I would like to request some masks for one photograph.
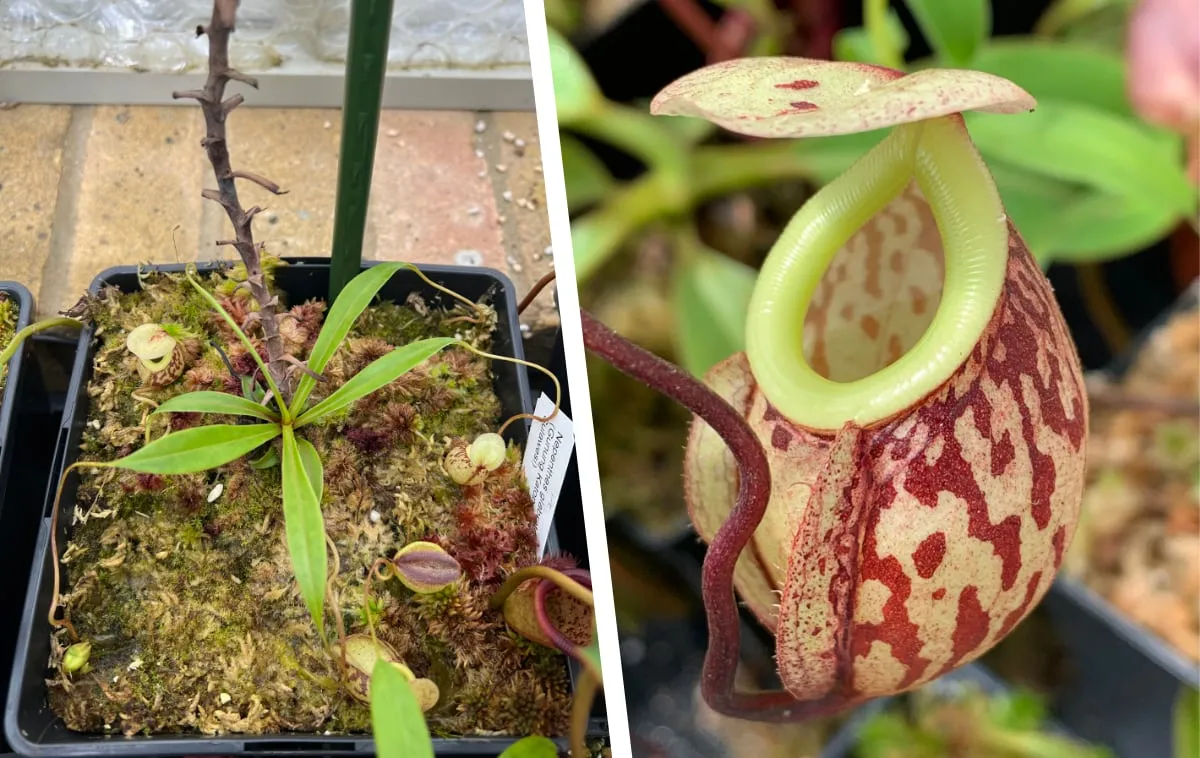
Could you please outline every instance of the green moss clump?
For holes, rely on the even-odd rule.
[[[248,464],[260,451],[214,471],[164,478],[103,469],[82,473],[73,509],[73,528],[61,551],[64,572],[63,605],[80,637],[93,643],[88,672],[50,679],[50,704],[72,730],[129,734],[175,732],[271,734],[289,731],[358,732],[369,730],[369,710],[340,688],[336,641],[322,642],[298,594],[284,538],[279,468],[256,470]],[[357,404],[340,417],[300,430],[322,456],[325,474],[323,516],[337,556],[332,556],[327,619],[340,618],[346,634],[366,632],[365,580],[370,567],[412,540],[437,541],[464,566],[464,580],[433,596],[417,596],[396,582],[371,582],[376,632],[396,649],[415,674],[436,680],[444,696],[427,719],[440,735],[566,733],[570,700],[566,662],[558,653],[523,642],[486,602],[506,574],[536,560],[535,516],[516,453],[482,485],[462,489],[447,477],[441,465],[450,440],[494,430],[502,420],[489,363],[466,349],[448,349]],[[204,389],[240,392],[214,342],[236,368],[254,364],[224,323],[180,276],[146,273],[141,290],[126,295],[111,289],[89,304],[98,339],[80,459],[106,461],[130,453],[151,437],[202,422],[192,414],[149,415],[156,405],[182,392]],[[414,300],[370,307],[330,362],[314,403],[397,345],[432,336],[457,335],[486,351],[495,322],[495,313],[475,324],[461,308],[443,309]],[[171,381],[159,388],[143,380],[123,341],[130,329],[147,322],[174,324],[191,334]],[[296,303],[283,314],[281,332],[297,356],[304,359],[319,331],[324,303]],[[252,326],[253,305],[223,275],[213,274],[204,281],[237,320]],[[54,636],[53,668],[70,641],[61,630]],[[213,417],[207,423],[236,423],[237,419]]]

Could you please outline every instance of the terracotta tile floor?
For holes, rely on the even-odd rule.
[[[200,111],[194,107],[51,106],[21,105],[0,111],[0,278],[21,281],[34,293],[40,315],[47,316],[75,302],[98,272],[116,264],[229,258],[229,248],[217,248],[212,242],[228,235],[228,222],[219,206],[200,198],[201,188],[215,185],[199,142],[204,128]],[[390,111],[381,120],[364,254],[367,259],[483,265],[506,271],[521,295],[552,267],[535,118],[533,112]],[[243,181],[243,203],[267,208],[256,223],[257,236],[277,255],[329,255],[341,116],[337,110],[242,107],[231,116],[228,128],[233,165],[271,178],[290,192],[277,197]],[[557,322],[548,292],[527,319],[535,330]]]

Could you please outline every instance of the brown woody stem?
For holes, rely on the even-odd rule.
[[[212,166],[217,184],[217,191],[203,191],[203,196],[219,203],[225,210],[235,231],[236,239],[229,242],[238,252],[246,268],[248,287],[259,305],[270,371],[277,384],[289,396],[279,399],[284,402],[290,399],[290,392],[286,383],[288,364],[276,317],[275,301],[267,290],[261,266],[259,249],[254,242],[251,225],[256,209],[244,210],[238,197],[235,179],[240,178],[252,181],[275,194],[283,194],[274,182],[247,171],[234,171],[231,166],[226,136],[226,116],[243,100],[239,94],[224,100],[225,87],[231,79],[257,87],[256,80],[229,67],[229,35],[235,28],[237,0],[214,0],[212,18],[208,25],[197,28],[197,34],[206,34],[209,39],[208,75],[203,90],[172,93],[175,98],[192,98],[199,102],[205,118],[206,132],[202,145]]]
[[[748,424],[731,405],[697,379],[672,364],[622,338],[585,311],[580,310],[585,348],[627,375],[679,402],[712,427],[728,446],[738,465],[738,495],[727,519],[708,546],[702,570],[702,593],[710,636],[702,673],[701,692],[707,704],[716,711],[731,717],[770,722],[801,721],[843,710],[850,703],[837,694],[805,702],[782,690],[747,693],[734,690],[740,650],[740,621],[733,581],[737,560],[764,516],[770,495],[770,469],[764,450]]]

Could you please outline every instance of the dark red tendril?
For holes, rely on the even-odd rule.
[[[735,564],[765,514],[770,494],[770,469],[764,450],[748,424],[729,403],[685,371],[622,338],[585,311],[580,310],[585,348],[627,375],[677,401],[705,421],[719,434],[737,461],[739,475],[737,497],[728,517],[708,546],[702,572],[702,592],[709,632],[709,643],[703,666],[701,691],[707,705],[726,716],[766,722],[800,721],[830,715],[857,703],[835,691],[815,700],[800,700],[784,690],[747,693],[734,690],[739,657],[740,623],[733,581]]]

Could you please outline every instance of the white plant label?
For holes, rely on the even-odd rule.
[[[561,411],[547,422],[533,421],[530,428],[523,464],[536,516],[539,559],[543,556],[551,525],[570,459],[574,441],[572,421]],[[554,401],[543,393],[538,399],[534,412],[536,416],[544,418],[554,411]]]

